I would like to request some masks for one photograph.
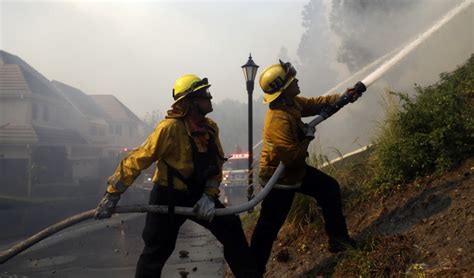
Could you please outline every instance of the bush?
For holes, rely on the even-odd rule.
[[[464,66],[449,74],[445,73],[440,75],[440,81],[434,85],[423,87],[415,85],[416,94],[414,98],[410,98],[407,94],[399,93],[391,93],[400,97],[401,104],[398,110],[389,114],[381,135],[376,141],[375,157],[374,161],[376,175],[372,184],[383,189],[398,184],[403,184],[416,178],[434,173],[439,174],[450,169],[466,158],[472,156],[474,149],[474,108],[473,104],[474,90],[474,54]]]

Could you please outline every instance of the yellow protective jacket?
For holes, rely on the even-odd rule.
[[[309,142],[304,136],[302,129],[304,125],[300,118],[319,114],[322,108],[337,101],[339,97],[338,93],[333,95],[309,98],[301,97],[296,97],[292,100],[282,99],[276,103],[272,103],[265,116],[262,136],[263,140],[260,162],[260,168],[259,177],[264,182],[268,181],[276,169],[280,161],[285,165],[285,170],[277,182],[278,184],[289,185],[296,185],[300,183],[305,174],[306,157],[308,156],[307,149]]]
[[[184,178],[188,178],[193,172],[193,168],[192,147],[190,141],[190,137],[193,139],[199,152],[206,152],[208,147],[197,138],[192,136],[187,123],[182,119],[163,119],[142,145],[134,150],[120,162],[112,176],[108,180],[107,192],[112,193],[123,193],[134,181],[137,178],[141,171],[147,168],[154,162],[156,162],[156,169],[153,178],[153,182],[163,186],[168,186],[167,175],[167,164],[177,170]],[[217,150],[218,175],[212,177],[219,185],[222,179],[222,165],[224,161],[224,156],[221,144],[219,138],[219,131],[216,123],[207,117],[206,119],[208,127],[207,139],[210,133],[214,139]],[[189,191],[188,187],[178,177],[174,177],[174,188],[183,191]],[[205,188],[206,193],[211,196],[217,196],[219,193],[219,188]]]

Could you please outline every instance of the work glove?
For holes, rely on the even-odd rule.
[[[356,101],[361,95],[362,97],[362,93],[366,91],[367,88],[366,87],[362,82],[357,82],[352,88],[348,88],[345,93],[345,94],[349,96],[350,100],[348,100],[352,103]]]
[[[114,193],[109,193],[107,192],[102,199],[98,205],[95,212],[94,218],[97,219],[101,219],[110,218],[114,211],[117,204],[120,199],[120,194]]]
[[[354,102],[358,99],[361,95],[354,90],[354,88],[347,88],[346,92],[345,94],[349,96],[349,102],[353,103]]]
[[[306,123],[305,123],[303,128],[303,132],[304,132],[306,138],[310,141],[311,141],[315,138],[315,134],[316,130],[315,126],[311,126]]]
[[[193,208],[193,212],[197,213],[196,214],[196,217],[199,219],[205,220],[211,223],[215,215],[215,203],[213,198],[209,196],[205,193],[203,193],[201,198],[198,201]]]

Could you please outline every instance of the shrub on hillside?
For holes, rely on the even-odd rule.
[[[474,149],[474,108],[473,104],[474,90],[474,54],[465,65],[450,73],[441,74],[439,83],[426,87],[416,86],[416,94],[414,98],[410,98],[406,94],[394,93],[401,98],[401,104],[398,110],[389,115],[380,137],[376,140],[375,161],[376,174],[373,184],[380,188],[387,188],[395,184],[401,184],[420,176],[436,173],[441,173],[451,168],[467,157],[472,156]]]

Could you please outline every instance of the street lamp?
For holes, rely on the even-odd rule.
[[[252,103],[253,102],[252,95],[254,88],[254,83],[257,71],[259,66],[255,64],[252,57],[250,53],[247,63],[242,66],[243,71],[246,82],[246,86],[248,94],[248,150],[249,154],[248,169],[248,188],[247,190],[249,202],[252,199],[254,191],[253,184],[253,145],[252,140],[253,136]]]

